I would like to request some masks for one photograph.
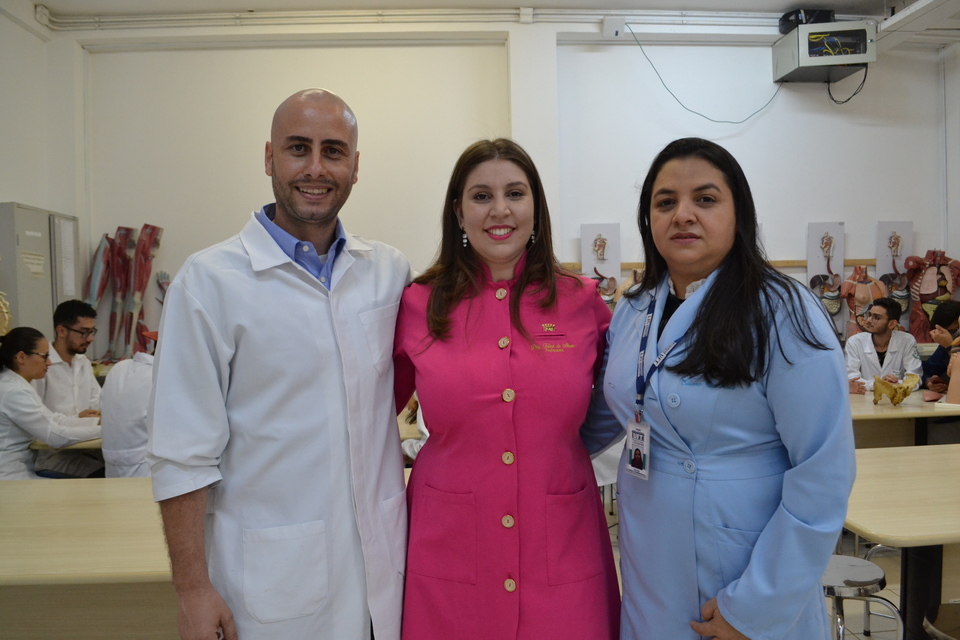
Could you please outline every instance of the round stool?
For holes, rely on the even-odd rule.
[[[843,600],[852,599],[868,603],[874,602],[884,605],[891,613],[891,617],[897,622],[898,638],[903,638],[903,624],[898,609],[890,602],[884,598],[873,595],[882,590],[886,585],[884,572],[879,566],[866,560],[850,556],[832,555],[822,579],[825,596],[833,599],[835,610],[833,624],[837,640],[844,640],[846,631],[844,617]]]

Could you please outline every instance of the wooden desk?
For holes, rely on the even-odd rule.
[[[902,548],[901,561],[901,612],[904,618],[907,640],[928,639],[921,626],[925,611],[940,604],[944,544],[960,543],[960,445],[934,445],[922,447],[894,447],[856,450],[857,476],[850,498],[845,527],[871,541]]]
[[[850,394],[849,398],[856,433],[857,427],[863,427],[869,423],[878,424],[891,423],[898,420],[902,422],[913,421],[913,445],[923,445],[927,443],[928,418],[960,416],[960,405],[924,402],[920,390],[914,392],[900,404],[895,406],[884,396],[877,405],[873,405],[873,392],[864,395]],[[910,443],[900,441],[895,444],[906,445]],[[873,421],[884,421],[881,423],[873,423]]]
[[[149,477],[70,480],[29,480],[0,482],[0,628],[4,639],[31,638],[176,638],[176,603],[158,508],[153,501]]]
[[[70,450],[85,450],[102,449],[102,438],[96,438],[83,441],[58,449],[59,451]],[[35,450],[48,450],[52,449],[49,445],[39,440],[35,440],[30,444],[30,449]]]

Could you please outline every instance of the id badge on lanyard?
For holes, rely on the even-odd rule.
[[[655,297],[651,302],[647,312],[642,331],[638,361],[636,391],[636,405],[634,419],[628,426],[629,439],[626,466],[626,472],[632,476],[642,480],[648,480],[650,472],[650,442],[651,426],[644,418],[643,398],[648,380],[662,366],[668,355],[676,345],[677,341],[672,342],[658,356],[648,372],[644,373],[644,359],[656,302]]]

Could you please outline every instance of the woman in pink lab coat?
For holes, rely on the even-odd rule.
[[[534,639],[614,640],[619,635],[619,592],[607,526],[590,461],[580,434],[603,352],[610,314],[591,280],[562,271],[553,253],[549,215],[540,179],[530,157],[515,142],[502,139],[475,143],[462,154],[453,171],[444,204],[440,258],[403,293],[395,340],[396,396],[399,410],[416,388],[430,436],[417,457],[408,488],[409,536],[402,633],[405,640]]]

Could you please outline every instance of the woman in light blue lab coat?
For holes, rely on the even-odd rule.
[[[840,533],[855,472],[852,427],[843,354],[831,324],[816,298],[798,283],[772,269],[759,245],[756,211],[748,183],[738,163],[722,146],[690,137],[670,143],[654,161],[641,189],[638,219],[647,265],[642,281],[620,301],[610,326],[603,384],[596,388],[593,420],[607,419],[609,439],[587,439],[589,449],[598,450],[624,428],[627,442],[618,477],[623,593],[622,640],[691,639],[813,640],[829,638],[830,630],[820,579]],[[604,415],[604,401],[616,420]]]

